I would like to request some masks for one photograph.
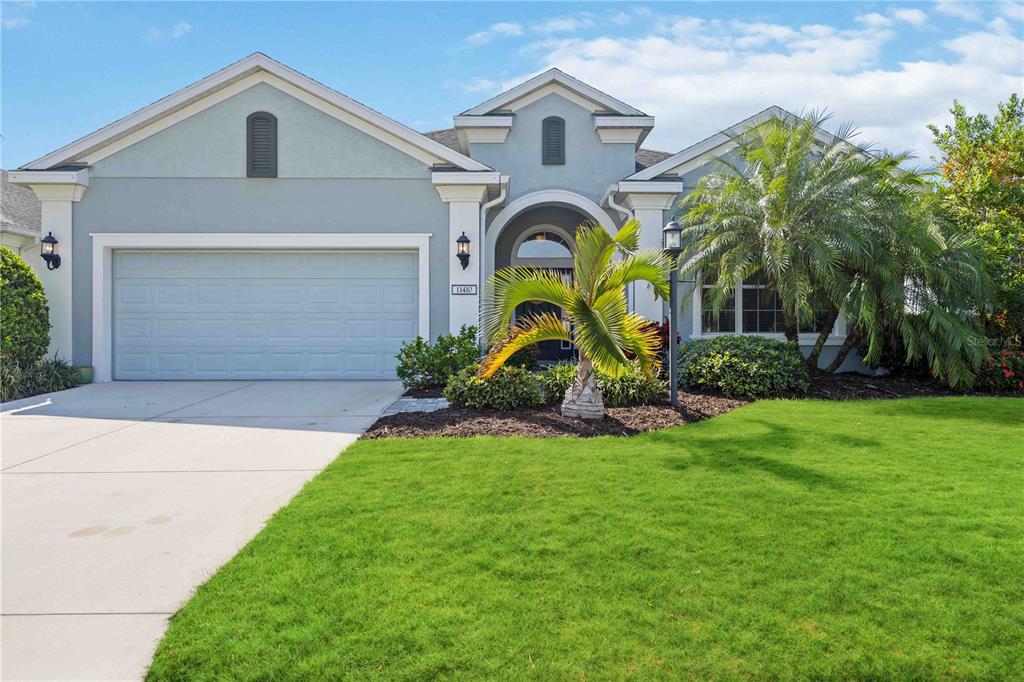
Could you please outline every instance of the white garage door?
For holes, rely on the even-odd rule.
[[[394,379],[395,355],[402,342],[418,334],[418,265],[416,252],[390,251],[329,251],[301,252],[235,251],[114,251],[113,268],[114,379]]]

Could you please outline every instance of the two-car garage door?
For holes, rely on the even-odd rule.
[[[113,258],[113,359],[114,379],[394,379],[395,355],[402,342],[418,334],[418,265],[415,251],[115,251]]]

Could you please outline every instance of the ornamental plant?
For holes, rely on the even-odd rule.
[[[637,363],[631,363],[630,369],[617,376],[611,376],[596,370],[596,384],[604,399],[606,406],[613,407],[636,405],[648,405],[666,401],[667,384],[660,376],[643,371]],[[540,373],[540,378],[544,388],[547,404],[553,404],[561,401],[567,389],[572,385],[577,373],[576,363],[562,362],[550,366]]]
[[[508,410],[541,407],[544,403],[544,395],[540,381],[535,374],[524,368],[510,365],[502,367],[483,379],[477,375],[478,366],[474,365],[462,370],[452,376],[445,387],[444,394],[446,398],[453,406],[462,408]]]
[[[1024,350],[1015,349],[1011,350],[1007,349],[992,354],[985,359],[979,368],[974,388],[979,391],[1006,393],[1024,393]]]
[[[47,302],[42,284],[30,267],[10,249],[0,246],[0,364],[20,368],[28,368],[39,362],[46,354],[49,343],[49,314]],[[67,352],[71,349],[61,349]]]
[[[680,385],[687,388],[719,393],[732,397],[761,398],[778,397],[805,393],[809,387],[809,372],[797,344],[750,335],[727,335],[708,339],[695,340],[683,345],[679,358]]]
[[[480,352],[477,343],[477,328],[473,326],[462,326],[458,335],[447,334],[439,336],[433,345],[419,336],[408,342],[403,342],[397,357],[396,374],[406,388],[418,389],[435,388],[442,388],[448,383],[449,378],[467,366],[474,365],[479,361]]]

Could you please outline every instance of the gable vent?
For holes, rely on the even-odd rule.
[[[561,165],[565,163],[565,121],[559,117],[547,117],[542,122],[542,164],[547,165]]]
[[[277,177],[277,120],[272,114],[265,112],[254,112],[247,117],[247,177],[258,178],[272,178]]]

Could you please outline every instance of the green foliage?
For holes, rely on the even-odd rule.
[[[529,370],[535,370],[537,367],[537,360],[539,353],[539,348],[536,344],[522,348],[509,357],[505,364],[518,367]]]
[[[942,129],[931,125],[935,145],[943,152],[936,160],[943,175],[942,206],[959,229],[977,236],[986,251],[997,288],[995,304],[988,319],[988,333],[1004,338],[1024,337],[1024,180],[1024,99],[1013,93],[1006,102],[999,104],[996,116],[990,119],[986,114],[969,115],[962,104],[956,100],[952,109],[953,122]]]
[[[974,388],[978,391],[1008,393],[1024,393],[1024,350],[1002,350],[987,357],[980,366]]]
[[[793,344],[753,335],[728,335],[692,341],[682,346],[679,358],[680,385],[697,390],[715,392],[734,397],[763,398],[805,393],[809,386],[808,370],[798,347]]]
[[[49,343],[48,307],[43,287],[37,276],[25,262],[8,248],[0,246],[0,365],[21,368],[30,367],[45,356]],[[66,353],[71,349],[61,349]]]
[[[523,368],[505,365],[487,378],[475,376],[479,366],[473,365],[461,370],[450,378],[444,390],[444,395],[453,406],[463,408],[509,410],[543,406],[544,400],[541,384],[535,374]]]
[[[40,361],[33,365],[26,367],[5,363],[0,367],[0,401],[4,402],[21,398],[72,388],[80,383],[79,370],[62,361],[50,359]]]
[[[418,335],[413,341],[403,343],[397,357],[398,362],[396,374],[406,388],[440,388],[446,385],[450,377],[462,369],[479,361],[480,354],[476,339],[477,329],[473,326],[462,326],[458,335],[447,334],[439,336],[435,344],[431,344]]]
[[[637,363],[633,362],[625,372],[617,376],[611,376],[596,370],[596,384],[602,394],[605,405],[612,407],[634,405],[648,405],[664,402],[668,384],[656,375],[643,371]],[[548,404],[560,403],[565,393],[576,377],[577,365],[571,362],[560,362],[546,368],[539,374]]]

